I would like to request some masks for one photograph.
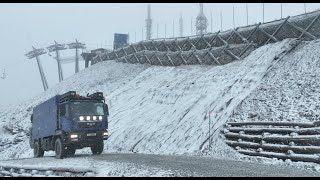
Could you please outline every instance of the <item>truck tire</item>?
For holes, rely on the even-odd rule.
[[[104,145],[103,141],[101,141],[95,145],[91,146],[92,155],[93,153],[94,155],[97,154],[101,154],[103,151]]]
[[[38,158],[39,157],[43,157],[44,153],[44,151],[41,147],[38,141],[35,141],[34,144],[34,157]]]
[[[55,154],[56,158],[61,159],[63,159],[65,156],[65,148],[60,138],[57,138],[55,142]]]
[[[66,154],[67,156],[71,156],[75,155],[76,148],[75,150],[75,148],[71,148],[69,146],[67,150],[66,148]]]

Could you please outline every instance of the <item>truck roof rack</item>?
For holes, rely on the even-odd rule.
[[[77,94],[76,95],[76,91],[70,91],[66,93],[61,95],[60,98],[60,103],[67,101],[69,101],[73,99],[86,100],[104,100],[104,97],[102,92],[97,92],[87,96],[88,97],[80,96]]]
[[[92,99],[99,100],[103,100],[104,99],[103,94],[102,92],[98,92],[94,93],[90,95],[87,96],[90,97]]]
[[[60,98],[60,103],[66,101],[70,100],[76,97],[76,91],[70,91],[66,93],[61,95]]]

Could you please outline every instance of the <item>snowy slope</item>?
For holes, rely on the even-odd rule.
[[[105,92],[110,111],[110,122],[109,126],[110,136],[105,146],[105,152],[134,151],[134,152],[172,154],[197,153],[207,147],[208,133],[208,111],[212,111],[211,116],[212,133],[226,122],[233,111],[256,87],[260,85],[261,81],[277,60],[293,47],[298,41],[289,39],[278,43],[266,45],[254,51],[243,60],[234,62],[223,66],[202,66],[198,65],[192,66],[165,67],[118,63],[111,61],[100,63],[84,70],[36,97],[16,107],[6,109],[0,112],[0,127],[3,127],[0,138],[2,145],[0,149],[0,159],[28,157],[32,156],[32,151],[29,147],[28,139],[25,135],[30,125],[29,119],[32,107],[58,93],[63,93],[69,90],[77,90],[82,94],[91,93],[98,90]],[[219,150],[223,151],[229,147],[224,146]],[[82,152],[89,153],[87,149]]]
[[[111,105],[110,111],[115,113],[110,118],[110,130],[112,133],[106,147],[112,151],[130,150],[131,151],[147,153],[170,153],[174,154],[195,153],[202,149],[208,138],[208,111],[212,111],[211,122],[213,131],[225,123],[235,107],[245,98],[258,86],[268,69],[270,68],[277,57],[283,55],[295,45],[296,41],[292,40],[287,40],[280,43],[265,46],[255,51],[243,60],[219,67],[205,66],[156,67],[151,67],[141,73],[132,81],[126,86],[110,94],[109,101]]]
[[[297,50],[291,52],[282,59],[274,66],[272,71],[266,75],[261,84],[252,92],[250,96],[243,101],[235,110],[229,121],[262,121],[266,120],[283,121],[320,121],[320,41],[317,40],[309,42],[303,42],[296,48]],[[252,118],[248,118],[249,113]]]

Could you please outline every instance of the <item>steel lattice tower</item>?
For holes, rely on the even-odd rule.
[[[61,61],[60,57],[59,50],[63,50],[68,49],[65,46],[65,44],[59,44],[55,41],[54,40],[55,44],[48,47],[46,48],[50,51],[48,52],[52,52],[55,51],[56,52],[56,56],[55,58],[57,62],[58,66],[58,72],[59,78],[59,82],[63,81],[63,74],[61,65]]]
[[[200,12],[197,17],[196,20],[196,30],[197,35],[201,35],[205,33],[207,33],[207,28],[208,24],[207,19],[204,14],[203,11],[203,3],[199,3],[200,7]]]
[[[149,40],[151,39],[152,31],[152,26],[151,11],[151,6],[152,5],[148,4],[147,11],[147,19],[145,20],[146,24],[146,39]]]
[[[37,49],[32,46],[33,50],[29,52],[26,54],[25,55],[30,59],[34,58],[35,57],[37,61],[38,66],[41,78],[43,85],[43,87],[45,91],[49,88],[45,75],[43,71],[42,65],[40,61],[39,56],[43,54],[47,54],[46,53],[43,48],[39,49]]]

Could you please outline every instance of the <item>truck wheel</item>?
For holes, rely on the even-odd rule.
[[[56,158],[61,159],[65,157],[65,149],[63,144],[62,143],[60,138],[57,138],[55,142],[55,154]]]
[[[66,150],[66,155],[69,156],[73,156],[75,153],[76,149],[74,148],[67,147],[69,148]]]
[[[100,142],[95,145],[91,146],[92,155],[93,154],[101,154],[103,152],[104,144],[102,140],[101,142]]]
[[[41,147],[38,141],[35,141],[34,144],[34,157],[43,157],[44,153],[44,151]]]

